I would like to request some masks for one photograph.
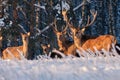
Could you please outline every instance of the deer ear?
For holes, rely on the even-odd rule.
[[[84,34],[85,28],[82,28],[81,30],[82,34]]]
[[[3,37],[1,35],[0,39],[1,41]]]
[[[30,36],[30,32],[28,32],[27,35]]]
[[[50,47],[50,44],[48,44],[48,47]]]

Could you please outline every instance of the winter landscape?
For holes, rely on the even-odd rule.
[[[120,80],[120,0],[0,0],[0,80]]]

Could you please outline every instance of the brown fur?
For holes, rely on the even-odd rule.
[[[28,39],[30,35],[29,31],[27,34],[21,34],[22,37],[23,45],[22,46],[17,46],[17,47],[9,47],[4,50],[2,53],[2,59],[13,59],[14,57],[18,59],[21,59],[20,53],[17,51],[17,49],[23,53],[23,56],[27,58],[28,55],[28,43],[29,41]],[[10,51],[10,53],[7,52]],[[11,56],[11,54],[14,56]],[[7,51],[7,50],[9,50]],[[10,54],[10,53],[12,53]]]
[[[103,49],[107,50],[105,51],[110,51],[110,50],[112,46],[113,43],[115,46],[116,42],[116,38],[114,36],[110,35],[102,35],[98,37],[91,37],[93,36],[89,37],[88,35],[88,38],[86,38],[87,36],[84,35],[84,32],[86,28],[93,24],[96,18],[97,14],[97,12],[95,12],[95,13],[91,11],[92,17],[93,15],[93,19],[90,23],[90,18],[88,15],[88,20],[86,25],[81,29],[78,27],[79,28],[75,28],[72,24],[71,25],[67,19],[66,14],[66,12],[63,13],[65,14],[63,14],[66,21],[69,26],[70,29],[73,34],[73,37],[74,43],[78,50],[79,48],[80,52],[82,47],[85,51],[86,50],[89,49],[93,51],[94,52],[95,52],[94,48],[95,46],[97,50],[101,51]],[[86,39],[84,39],[85,37]]]
[[[57,38],[58,46],[59,46],[59,50],[64,52],[64,54],[68,56],[69,55],[75,55],[76,53],[76,46],[72,43],[67,43],[66,39],[65,39],[65,34],[61,33],[62,34],[57,35],[59,34],[56,34]],[[64,36],[64,37],[63,37],[60,39],[61,36]]]
[[[114,36],[110,35],[102,35],[97,37],[91,36],[92,37],[88,36],[83,35],[83,34],[82,30],[78,30],[78,29],[74,27],[70,27],[71,30],[73,34],[74,43],[79,50],[81,50],[82,47],[85,51],[86,50],[89,49],[93,51],[94,53],[94,47],[96,47],[96,49],[100,51],[100,50],[104,49],[108,51],[111,49],[112,43],[115,45],[116,43],[116,38]],[[86,38],[87,37],[89,38]]]
[[[68,56],[69,55],[75,55],[76,53],[76,47],[73,42],[71,42],[67,41],[66,36],[65,38],[66,33],[66,29],[65,29],[61,32],[58,31],[54,28],[53,28],[55,33],[57,37],[57,41],[59,49],[59,51],[63,51],[64,54]]]
[[[50,51],[50,44],[41,44],[42,49],[44,54],[47,54],[48,55]]]
[[[97,50],[100,51],[103,49],[107,50],[105,51],[110,51],[111,47],[112,47],[112,43],[115,44],[116,44],[116,40],[114,36],[110,35],[102,35],[100,36],[95,39],[90,39],[85,42],[82,46],[83,49],[85,50],[89,49],[93,51],[94,53],[94,48],[95,46]]]

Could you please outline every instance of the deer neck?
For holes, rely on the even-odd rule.
[[[28,38],[27,40],[23,40],[23,54],[26,58],[28,55]]]
[[[82,47],[82,43],[81,38],[79,38],[74,35],[73,38],[74,36],[74,44],[75,44],[77,48],[81,48]]]
[[[59,50],[63,50],[63,48],[62,43],[63,45],[62,40],[61,42],[58,38],[57,42],[58,41]]]

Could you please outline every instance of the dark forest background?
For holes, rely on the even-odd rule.
[[[59,14],[58,11],[55,7],[58,3],[59,4],[61,9],[62,7],[62,1],[67,3],[69,5],[70,9],[70,15],[68,16],[72,17],[73,21],[74,21],[74,25],[78,26],[82,18],[82,25],[86,24],[87,18],[87,17],[90,13],[90,10],[96,10],[98,14],[97,15],[96,22],[95,20],[94,24],[86,29],[85,34],[93,35],[97,36],[107,34],[111,34],[117,37],[117,43],[120,43],[120,1],[118,0],[0,0],[0,25],[1,23],[0,30],[0,36],[3,36],[2,47],[2,49],[4,49],[9,46],[18,46],[22,44],[21,39],[20,33],[31,32],[30,42],[29,47],[29,51],[30,55],[34,56],[34,57],[40,54],[42,54],[42,51],[41,44],[49,44],[53,47],[51,48],[57,48],[57,44],[56,37],[51,27],[50,27],[55,17],[60,18],[57,25],[59,30],[62,30],[62,28],[64,24],[63,18],[61,12]]]

